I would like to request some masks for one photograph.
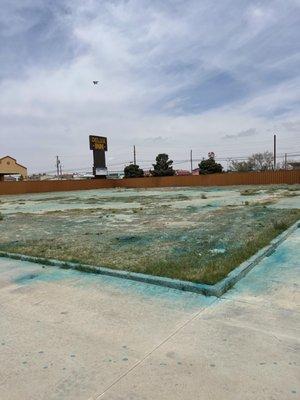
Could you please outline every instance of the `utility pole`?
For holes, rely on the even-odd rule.
[[[274,154],[273,152],[274,160],[274,166],[273,168],[275,172],[276,168],[276,134],[274,134]]]
[[[285,153],[284,160],[284,168],[286,171],[287,167],[287,153]]]
[[[190,150],[190,162],[191,174],[193,170],[193,157],[192,150]]]
[[[134,163],[135,166],[136,164],[136,148],[134,144],[133,149]]]
[[[58,178],[60,174],[60,162],[58,154],[56,157],[56,163],[57,177]]]

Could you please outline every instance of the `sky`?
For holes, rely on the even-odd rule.
[[[55,170],[55,156],[60,156],[64,170],[90,170],[92,165],[92,156],[87,137],[92,134],[108,137],[107,163],[110,170],[120,170],[133,159],[132,148],[136,145],[138,163],[145,168],[149,167],[158,153],[165,152],[174,160],[175,168],[186,168],[191,148],[196,160],[206,156],[209,151],[214,151],[217,158],[244,157],[253,153],[273,149],[273,133],[277,135],[278,154],[300,152],[300,0],[225,0],[219,1],[201,0],[0,0],[0,156],[11,155],[28,168],[30,173]],[[92,80],[98,80],[100,84],[94,85]]]

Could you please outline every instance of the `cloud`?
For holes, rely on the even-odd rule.
[[[46,0],[42,2],[35,0],[3,0],[0,19],[0,94],[1,152],[11,154],[27,165],[31,171],[52,170],[56,154],[60,154],[66,168],[91,167],[91,157],[88,147],[88,135],[95,132],[109,137],[109,157],[120,161],[120,165],[131,159],[132,144],[138,145],[139,159],[152,160],[159,151],[167,151],[173,159],[183,159],[192,147],[200,157],[213,149],[219,156],[233,156],[258,151],[268,145],[274,127],[280,127],[281,143],[293,140],[292,150],[298,144],[295,131],[288,128],[299,114],[300,86],[298,75],[300,64],[298,29],[300,20],[299,4],[292,0],[274,2],[225,0],[212,7],[210,0],[126,0],[87,0]],[[226,139],[240,138],[238,142],[221,140],[225,132],[238,132],[225,135]],[[98,86],[91,85],[94,79],[100,80]]]
[[[0,80],[7,79],[21,79],[27,75],[29,69],[51,69],[68,62],[78,55],[82,50],[81,43],[75,40],[72,30],[68,22],[66,10],[61,2],[46,0],[42,2],[30,0],[19,1],[13,0],[4,0],[1,3],[0,26],[0,60],[1,64],[0,75]]]
[[[233,139],[237,138],[250,137],[258,134],[257,130],[254,128],[249,128],[251,129],[244,130],[239,132],[235,134],[228,134],[222,137],[222,139]]]
[[[289,131],[294,132],[299,134],[300,132],[300,120],[293,120],[295,121],[291,121],[282,123],[282,127],[288,130]]]
[[[158,143],[161,144],[163,142],[169,144],[171,143],[172,139],[171,137],[155,136],[151,136],[153,137],[148,137],[144,138],[142,143],[145,144],[154,144]]]

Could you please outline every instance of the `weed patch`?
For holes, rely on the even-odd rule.
[[[247,197],[260,192],[259,198],[237,198],[237,190],[232,190],[232,203],[227,189],[222,201],[219,188],[217,195],[213,195],[214,189],[209,189],[209,200],[201,201],[206,195],[201,188],[183,190],[177,189],[158,191],[154,194],[145,195],[145,191],[130,191],[126,198],[126,191],[114,192],[109,196],[94,195],[89,197],[85,194],[82,198],[67,194],[58,198],[52,197],[46,198],[45,203],[36,200],[35,213],[17,213],[14,208],[21,200],[12,199],[10,205],[14,211],[4,215],[4,220],[0,213],[1,226],[0,249],[8,252],[40,257],[46,260],[57,259],[63,262],[77,262],[84,268],[86,264],[198,282],[212,284],[223,278],[233,269],[271,241],[275,237],[300,218],[300,210],[271,208],[266,206],[275,202],[290,190],[286,186],[276,188],[277,192],[273,195],[266,194],[266,189],[258,187],[248,189]],[[59,203],[74,202],[73,209],[47,211],[46,207],[53,198]],[[80,208],[84,202],[95,205],[91,208]],[[7,213],[6,204],[1,206]],[[24,195],[21,201],[27,203]],[[31,207],[32,195],[28,201]]]
[[[244,196],[251,196],[259,194],[259,191],[257,189],[253,189],[249,188],[250,189],[246,189],[240,192],[241,195]]]

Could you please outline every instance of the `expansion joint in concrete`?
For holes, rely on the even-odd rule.
[[[184,329],[184,328],[196,319],[207,310],[206,308],[202,308],[190,318],[177,328],[169,335],[150,351],[141,359],[134,364],[134,365],[121,375],[108,386],[105,390],[98,394],[89,398],[88,400],[98,400],[102,398],[109,390],[122,380],[134,370],[137,368],[147,359],[155,352],[171,339]],[[211,304],[215,303],[218,299],[217,298],[213,300]]]

